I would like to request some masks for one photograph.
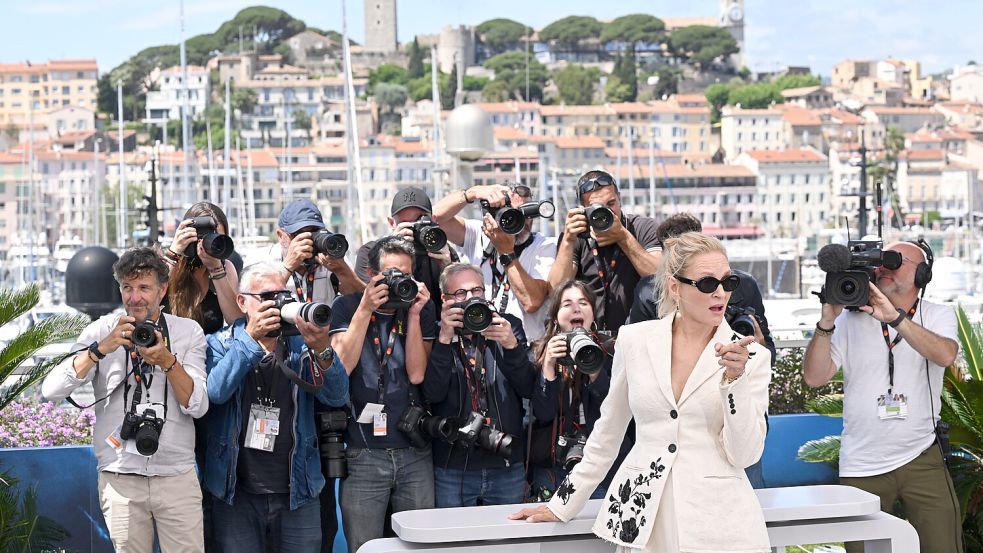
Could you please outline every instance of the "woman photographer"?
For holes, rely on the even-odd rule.
[[[209,255],[203,246],[203,241],[198,239],[198,233],[192,224],[192,218],[210,216],[216,223],[215,232],[226,236],[228,229],[228,221],[223,211],[214,204],[202,201],[191,206],[176,230],[172,243],[164,252],[164,257],[171,269],[169,277],[167,296],[163,306],[164,311],[175,315],[193,319],[199,323],[206,335],[216,332],[226,325],[244,316],[236,302],[238,276],[232,261],[218,259]],[[193,244],[193,255],[185,255]]]
[[[741,279],[732,273],[722,244],[716,238],[691,231],[666,241],[661,264],[657,273],[660,319],[621,327],[608,396],[585,447],[584,459],[570,472],[548,504],[514,513],[510,518],[532,522],[569,520],[580,512],[593,491],[615,461],[619,444],[632,417],[636,423],[637,441],[617,471],[593,528],[596,535],[619,546],[618,551],[640,548],[658,552],[700,551],[771,552],[761,507],[743,469],[758,460],[764,448],[766,410],[771,372],[769,352],[750,337],[740,338],[724,320],[726,305]]]
[[[594,344],[608,349],[607,338],[597,335],[594,316],[597,300],[595,293],[582,282],[571,279],[562,283],[551,294],[544,337],[534,345],[535,367],[542,378],[531,401],[533,417],[532,428],[532,443],[529,454],[529,463],[532,475],[532,494],[534,499],[542,501],[548,500],[571,468],[578,462],[583,452],[583,445],[600,415],[600,408],[609,388],[611,373],[611,351],[605,349],[600,357],[594,357],[590,366],[577,366],[571,363],[567,334],[580,330]],[[591,498],[603,498],[610,478],[606,478],[595,491]],[[627,438],[621,447],[626,454],[630,442]]]

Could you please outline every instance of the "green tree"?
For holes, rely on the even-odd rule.
[[[658,99],[678,93],[678,84],[682,77],[682,70],[676,67],[665,67],[660,69],[656,73],[658,80],[653,91],[654,98]]]
[[[304,22],[291,16],[286,11],[264,6],[256,6],[243,9],[236,14],[233,19],[223,23],[214,34],[215,44],[218,48],[223,49],[227,46],[233,46],[238,47],[238,40],[240,25],[245,35],[255,43],[258,50],[263,53],[271,53],[277,45],[296,34],[302,32],[307,28]],[[204,63],[205,59],[195,63]]]
[[[704,93],[711,108],[711,121],[716,124],[720,119],[720,111],[724,105],[727,105],[730,93],[736,86],[730,83],[718,83],[709,86]]]
[[[289,65],[294,63],[293,51],[290,46],[289,42],[282,42],[273,48],[273,53],[280,55],[283,63]]]
[[[726,29],[703,25],[693,25],[676,29],[670,33],[669,42],[671,50],[677,57],[694,62],[702,70],[716,60],[738,52],[739,49],[735,40]]]
[[[375,86],[380,83],[399,84],[404,84],[409,81],[408,71],[400,66],[392,64],[383,64],[370,71],[369,76],[369,89],[373,91]]]
[[[532,32],[531,28],[513,20],[505,18],[498,18],[484,21],[476,27],[476,31],[491,54],[495,55],[509,50],[518,49],[521,44],[521,40]]]
[[[658,44],[664,39],[665,23],[660,19],[654,16],[646,14],[630,14],[617,18],[605,25],[599,39],[604,44],[614,41],[618,41],[633,45],[639,43]]]
[[[455,97],[458,89],[457,76],[457,65],[455,64],[452,68],[450,75],[444,82],[439,84],[440,96],[441,108],[446,110],[453,109],[455,105]]]
[[[779,89],[772,83],[754,83],[746,85],[740,86],[733,89],[728,96],[728,104],[733,105],[739,105],[743,108],[748,109],[760,109],[769,107],[773,103],[783,103],[784,99]]]
[[[572,64],[554,73],[553,80],[559,91],[560,100],[565,104],[578,105],[592,104],[593,99],[593,88],[600,75],[600,71],[596,68],[586,68],[581,65]]]
[[[424,76],[424,66],[423,61],[424,57],[422,48],[420,46],[416,37],[415,37],[409,48],[408,53],[409,57],[407,69],[407,80],[416,79]]]
[[[635,101],[637,97],[638,86],[636,61],[633,49],[627,49],[624,53],[620,55],[616,61],[613,71],[612,76],[616,77],[622,86],[626,87],[626,95],[624,101]]]
[[[580,41],[601,35],[604,25],[595,18],[588,16],[569,16],[562,19],[552,22],[539,32],[539,39],[544,42],[551,42],[571,50],[576,50]]]
[[[624,83],[615,75],[611,75],[608,80],[605,86],[605,98],[607,102],[614,103],[618,103],[630,101],[631,90],[630,86]]]
[[[232,108],[243,114],[251,114],[258,102],[258,96],[255,89],[247,88],[234,88],[230,103]]]
[[[502,102],[508,100],[510,96],[510,91],[508,86],[505,82],[497,80],[493,80],[488,82],[482,90],[482,100],[485,102]]]
[[[469,91],[481,91],[490,81],[490,79],[486,77],[478,77],[465,75],[463,80],[464,90]]]
[[[819,77],[814,75],[789,74],[787,75],[782,75],[773,81],[779,90],[804,87],[817,86],[821,85],[821,81]]]
[[[417,102],[424,99],[432,99],[432,84],[430,75],[409,81],[406,85],[410,95],[414,102]],[[438,88],[441,81],[439,74],[438,76]]]
[[[495,71],[495,81],[500,81],[506,83],[510,98],[527,100],[536,99],[542,100],[544,87],[548,79],[548,72],[545,66],[528,53],[514,51],[500,54],[491,58],[484,63],[484,67]],[[525,98],[526,68],[527,62],[529,69],[529,98]]]
[[[376,87],[375,92],[375,96],[380,106],[384,108],[384,112],[390,114],[403,107],[409,97],[409,92],[406,86],[401,84],[379,83]]]

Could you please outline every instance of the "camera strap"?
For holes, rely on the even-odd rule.
[[[893,348],[903,339],[899,331],[893,340],[890,340],[889,335],[888,325],[882,322],[881,326],[883,338],[888,348],[888,362],[889,384],[889,394],[893,388],[894,363]],[[918,304],[918,298],[907,313],[907,318],[911,320],[916,312]]]
[[[499,313],[505,313],[508,304],[511,287],[507,274],[507,267],[502,267],[501,272],[498,268],[497,252],[490,241],[483,253],[482,264],[488,262],[492,275],[492,304],[501,290],[502,294],[500,300]],[[530,245],[534,239],[534,233],[530,233],[529,237],[523,244],[515,244],[513,252],[517,261],[524,249]]]
[[[471,410],[481,413],[486,416],[488,412],[488,396],[486,374],[486,369],[484,365],[484,350],[486,343],[483,336],[479,335],[465,347],[466,338],[462,337],[458,342],[457,354],[465,377],[465,381],[471,401]]]
[[[282,336],[278,338],[276,346],[273,353],[275,362],[283,376],[296,385],[302,390],[316,395],[324,383],[324,374],[314,358],[313,352],[308,351],[308,357],[310,364],[313,382],[306,382],[300,374],[291,370],[288,365],[288,349],[286,337]],[[301,369],[303,363],[301,359]]]
[[[134,394],[128,412],[135,413],[143,394],[143,387],[145,382],[148,403],[150,399],[150,390],[153,380],[153,366],[146,363],[134,348],[127,348],[131,368],[130,372],[133,376],[135,383]],[[160,312],[156,326],[161,333],[163,346],[170,352],[169,335],[168,328],[164,314]],[[168,409],[168,383],[165,375],[163,394],[164,417],[165,421]],[[124,377],[124,391],[123,406],[126,411],[128,393],[131,387],[128,380]]]
[[[294,282],[296,294],[299,302],[310,302],[314,301],[314,286],[316,265],[306,265],[306,275],[302,278],[296,271],[291,274]],[[303,280],[306,280],[307,286],[306,297],[303,290]]]
[[[613,274],[617,265],[617,251],[613,254],[609,263],[606,263],[603,256],[600,251],[597,241],[592,236],[587,240],[597,271],[598,275],[602,282],[602,300],[606,305],[608,300],[611,283],[613,279]],[[606,328],[606,324],[602,318],[601,328]]]
[[[381,337],[380,324],[375,313],[371,315],[370,320],[369,331],[372,345],[376,356],[379,360],[380,364],[378,383],[378,403],[384,405],[385,394],[386,388],[385,377],[388,370],[388,362],[391,358],[396,343],[397,335],[405,335],[405,320],[404,311],[400,310],[395,315],[389,330],[387,342],[384,350],[381,341]]]

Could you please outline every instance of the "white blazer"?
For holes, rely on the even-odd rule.
[[[596,535],[608,541],[628,548],[645,548],[660,510],[669,509],[677,522],[680,551],[770,551],[770,546],[761,508],[743,469],[757,461],[762,454],[766,430],[765,417],[771,373],[769,351],[755,342],[748,346],[751,355],[743,375],[729,385],[721,385],[723,370],[714,354],[715,343],[727,343],[741,338],[723,321],[697,361],[677,404],[671,387],[671,330],[672,317],[623,326],[618,338],[609,393],[601,408],[601,414],[586,444],[583,459],[559,487],[547,507],[564,522],[577,515],[615,460],[629,421],[636,421],[636,443],[614,476],[593,530]],[[663,489],[671,471],[672,504],[662,504]]]

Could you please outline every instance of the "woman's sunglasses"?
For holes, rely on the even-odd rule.
[[[731,292],[735,290],[740,283],[740,277],[733,274],[721,280],[714,277],[707,276],[694,281],[694,280],[678,275],[674,275],[675,279],[682,283],[691,285],[697,288],[700,292],[708,294],[713,293],[718,287],[722,285],[724,291]]]

